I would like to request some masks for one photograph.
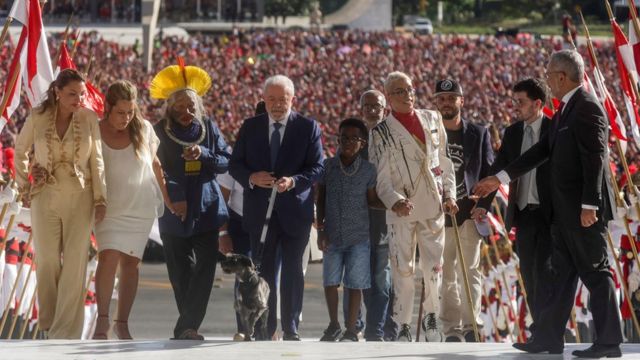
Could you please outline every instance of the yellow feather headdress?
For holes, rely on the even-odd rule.
[[[167,99],[175,92],[186,89],[190,89],[197,93],[199,96],[203,96],[210,88],[212,84],[211,76],[204,70],[195,66],[185,66],[183,58],[179,56],[178,61],[178,65],[169,66],[160,71],[152,80],[150,86],[150,97],[157,99]]]

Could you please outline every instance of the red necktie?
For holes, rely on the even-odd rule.
[[[559,104],[559,105],[555,114],[554,113],[554,118],[555,118],[559,119],[561,115],[563,108],[565,104],[565,103],[561,101]]]

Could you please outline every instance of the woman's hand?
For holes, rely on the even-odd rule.
[[[106,206],[104,205],[96,205],[95,208],[95,224],[98,224],[104,220],[106,213]]]
[[[172,203],[173,211],[171,211],[183,221],[186,219],[187,211],[187,202],[185,201],[178,201],[180,202],[176,202]]]

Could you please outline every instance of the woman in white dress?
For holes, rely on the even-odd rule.
[[[106,339],[110,327],[109,316],[109,308],[113,290],[116,270],[120,266],[117,315],[112,329],[119,339],[132,339],[128,327],[128,320],[138,286],[138,269],[154,219],[161,215],[164,208],[163,199],[168,199],[161,166],[156,154],[159,142],[150,123],[141,117],[137,104],[137,89],[128,81],[117,81],[109,87],[106,96],[106,105],[105,118],[100,123],[107,188],[109,199],[105,220],[95,227],[95,233],[98,245],[99,259],[96,275],[96,290],[98,310],[98,317],[93,339]]]

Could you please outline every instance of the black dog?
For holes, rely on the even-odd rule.
[[[235,311],[239,314],[241,323],[244,329],[245,341],[251,341],[254,334],[254,327],[259,319],[261,328],[257,329],[256,339],[261,340],[268,340],[267,329],[269,286],[265,279],[259,276],[251,259],[245,255],[235,254],[228,254],[225,259],[220,262],[221,267],[224,272],[230,274],[234,272],[239,283],[236,293],[236,300],[234,304]]]

